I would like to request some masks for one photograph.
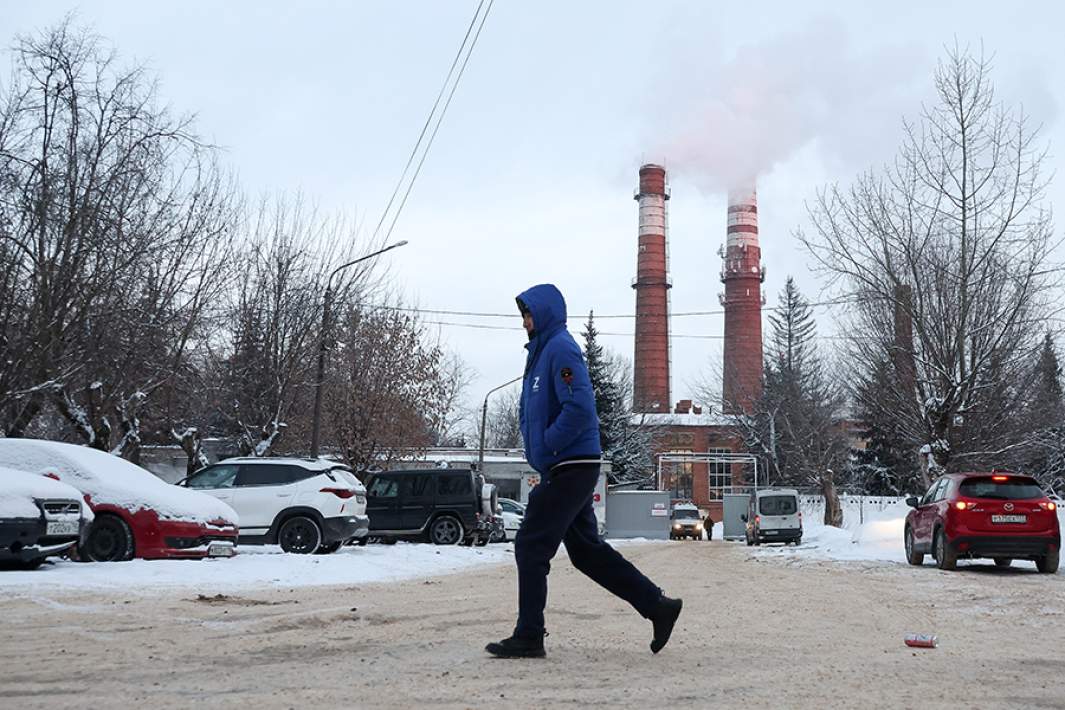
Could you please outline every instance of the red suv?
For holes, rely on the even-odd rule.
[[[907,504],[914,508],[906,517],[904,535],[907,560],[912,565],[921,565],[925,554],[932,554],[941,570],[954,570],[958,558],[992,558],[997,566],[1006,567],[1015,559],[1034,560],[1040,572],[1055,573],[1059,564],[1060,532],[1055,503],[1047,497],[1034,479],[1028,476],[996,472],[989,473],[950,473],[938,478],[922,498],[908,497]]]

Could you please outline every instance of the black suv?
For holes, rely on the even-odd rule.
[[[497,497],[495,486],[485,484],[482,477],[467,469],[420,469],[384,471],[368,474],[365,481],[367,490],[367,513],[370,518],[370,535],[388,541],[399,539],[428,540],[436,544],[486,544],[492,534]]]

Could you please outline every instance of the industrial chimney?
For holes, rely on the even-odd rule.
[[[766,271],[761,267],[758,232],[756,188],[752,187],[731,191],[729,195],[726,245],[720,253],[723,258],[721,277],[726,289],[720,299],[725,311],[723,390],[723,412],[732,414],[750,413],[762,392],[763,359],[761,317],[762,298],[761,287]]]
[[[639,169],[639,188],[634,197],[639,203],[639,223],[637,276],[631,283],[636,292],[635,347],[634,362],[634,408],[635,412],[666,413],[670,411],[670,386],[669,291],[671,285],[668,274],[667,227],[666,202],[669,198],[665,169],[660,165],[648,164]]]

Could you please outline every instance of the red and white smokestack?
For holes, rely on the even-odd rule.
[[[669,290],[671,286],[668,273],[667,228],[668,224],[666,202],[669,198],[665,169],[660,165],[648,164],[639,169],[639,188],[634,197],[639,203],[639,223],[637,276],[631,283],[636,292],[635,348],[634,359],[634,411],[668,413],[670,408]]]
[[[763,368],[761,313],[762,303],[761,286],[766,272],[760,263],[756,190],[753,186],[729,192],[726,244],[722,252],[723,261],[721,279],[725,286],[725,292],[720,299],[725,311],[723,394],[723,412],[736,414],[753,412],[753,404],[761,397]]]

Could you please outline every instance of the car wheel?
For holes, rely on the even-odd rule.
[[[1011,566],[1012,562],[1012,558],[1006,558],[1000,557],[998,558],[994,558],[994,563],[996,567],[1003,568],[1007,568]]]
[[[321,545],[322,537],[321,531],[315,521],[305,516],[297,516],[284,521],[278,533],[278,541],[283,551],[287,553],[302,554],[311,554],[317,551]]]
[[[437,545],[453,545],[458,543],[464,539],[464,531],[459,520],[451,515],[444,515],[437,518],[432,524],[430,530],[430,540]]]
[[[1060,551],[1056,549],[1044,556],[1036,559],[1037,568],[1040,573],[1053,573],[1057,572],[1059,565],[1059,557]]]
[[[905,554],[908,563],[915,566],[919,566],[923,564],[925,554],[916,552],[915,553],[912,529],[907,527],[904,534]]]
[[[947,542],[945,534],[942,529],[937,529],[935,537],[935,556],[938,568],[947,571],[956,569],[957,557],[957,553],[952,550]]]
[[[82,559],[98,562],[123,561],[132,559],[134,552],[134,542],[132,533],[128,525],[119,517],[105,514],[96,517],[91,527],[84,546],[79,550],[79,554]]]
[[[25,560],[18,563],[19,569],[30,571],[35,570],[42,566],[45,561],[46,557],[40,557],[30,560]]]
[[[331,554],[337,551],[341,547],[342,541],[338,541],[328,544],[322,545],[317,549],[315,554]]]

